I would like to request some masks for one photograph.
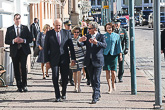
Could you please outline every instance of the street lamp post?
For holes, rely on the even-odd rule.
[[[134,18],[134,0],[129,0],[129,28],[130,42],[130,62],[131,68],[130,66],[131,72],[131,93],[132,95],[136,95],[137,94],[137,90],[136,77],[136,63],[135,48],[135,33]]]
[[[155,100],[154,109],[157,105],[159,109],[161,108],[162,104],[162,98],[161,83],[161,57],[160,52],[161,54],[160,49],[161,51],[160,44],[160,1],[158,0],[154,0],[154,72],[155,88]]]
[[[61,0],[62,8],[62,22],[64,22],[64,5],[65,7],[66,0]]]

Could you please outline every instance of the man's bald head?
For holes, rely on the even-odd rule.
[[[58,32],[60,31],[62,27],[62,23],[61,19],[57,19],[55,20],[53,26],[54,24],[54,29],[57,33]]]

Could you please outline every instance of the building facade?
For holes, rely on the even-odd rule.
[[[135,13],[138,13],[142,10],[153,10],[153,0],[135,0]],[[117,0],[117,2],[121,2],[121,4],[117,7],[121,8],[122,12],[122,14],[128,14],[128,4],[129,0]],[[160,0],[160,10],[161,12],[165,12],[165,0]]]
[[[60,18],[63,21],[70,19],[72,9],[74,0],[0,0],[0,64],[4,65],[5,57],[4,58],[5,52],[2,50],[9,45],[4,45],[4,41],[7,27],[12,26],[14,23],[14,14],[18,13],[21,14],[21,24],[28,26],[30,29],[30,26],[33,22],[34,18],[39,18],[39,23],[41,31],[42,31],[42,29],[45,24],[49,24],[52,28],[53,27],[53,23],[56,18]],[[31,63],[30,56],[29,54],[27,64],[28,72],[30,71]]]

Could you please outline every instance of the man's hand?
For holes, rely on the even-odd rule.
[[[79,42],[82,42],[87,40],[87,37],[85,36],[81,36],[83,37],[79,38]]]
[[[35,41],[35,38],[33,38],[33,41]]]
[[[120,59],[121,62],[123,59],[121,54],[119,59]]]
[[[17,37],[17,43],[19,44],[20,43],[24,43],[24,39],[23,39],[19,37]]]
[[[97,42],[96,38],[90,38],[89,41],[90,43],[97,44]]]
[[[75,66],[76,62],[77,61],[73,60],[71,62],[71,66]]]
[[[161,55],[163,52],[163,50],[161,50]]]
[[[43,49],[39,44],[39,50],[43,50]]]
[[[124,52],[125,56],[128,52],[128,48],[126,48]]]
[[[17,43],[18,41],[18,39],[16,37],[14,40],[14,43]]]

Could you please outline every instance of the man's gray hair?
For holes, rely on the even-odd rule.
[[[98,27],[98,23],[93,21],[90,21],[89,24],[90,25],[94,28],[96,28],[97,31]]]

